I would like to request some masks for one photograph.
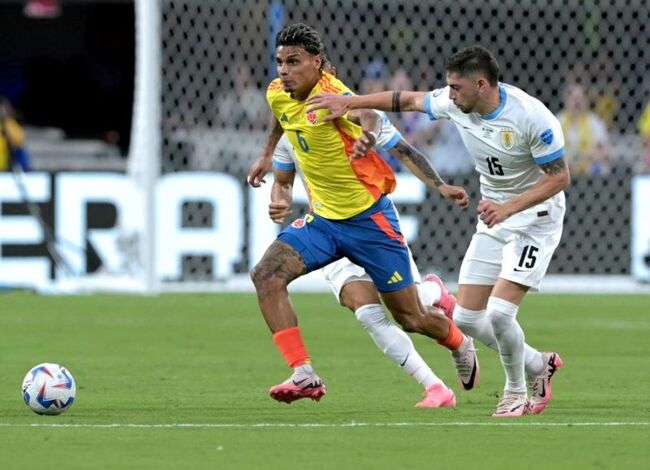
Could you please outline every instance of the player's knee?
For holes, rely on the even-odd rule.
[[[340,296],[341,303],[354,312],[365,305],[380,304],[379,296],[372,283],[359,281],[346,284],[341,291]]]
[[[499,331],[507,327],[514,321],[514,317],[503,312],[497,310],[488,311],[488,318],[492,326],[494,331]]]
[[[495,332],[509,327],[512,323],[516,321],[518,306],[499,298],[490,297],[487,307],[488,318]]]
[[[252,281],[255,287],[258,292],[273,291],[279,289],[286,288],[287,282],[283,277],[277,275],[277,273],[271,269],[262,262],[260,262],[251,270],[250,275]]]
[[[341,304],[349,309],[353,311],[357,310],[365,304],[361,302],[358,296],[353,292],[347,291],[343,289],[340,295]]]

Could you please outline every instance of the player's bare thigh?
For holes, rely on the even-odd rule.
[[[484,285],[460,284],[456,295],[458,305],[464,308],[477,311],[484,310],[487,306],[488,301],[490,296],[494,296],[512,303],[519,306],[530,287],[501,278],[499,278],[494,286]]]
[[[306,266],[302,258],[293,247],[279,240],[275,240],[266,251],[261,259],[251,272],[251,278],[258,289],[272,280],[274,285],[280,283],[286,286],[292,281],[306,272]]]
[[[458,305],[464,308],[477,311],[485,309],[489,298],[494,287],[493,285],[460,284],[459,283],[456,296]]]
[[[361,307],[365,305],[380,304],[379,295],[373,282],[355,280],[345,284],[341,290],[340,297],[340,303],[354,312]]]
[[[502,299],[516,305],[520,305],[529,289],[529,287],[522,284],[501,278],[499,278],[492,291],[492,295],[500,299]]]

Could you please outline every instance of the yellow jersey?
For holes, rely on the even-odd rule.
[[[639,120],[638,124],[638,128],[639,132],[642,137],[646,138],[650,137],[650,102],[644,110]]]
[[[5,121],[6,130],[5,128],[3,132],[0,132],[0,171],[4,171],[10,169],[11,159],[10,149],[5,137],[5,131],[8,136],[13,147],[21,147],[24,143],[25,138],[23,130],[13,118],[7,117]]]
[[[367,209],[384,194],[391,193],[395,188],[396,182],[394,174],[386,162],[372,149],[365,157],[355,160],[351,158],[354,143],[362,134],[362,128],[344,117],[328,122],[323,121],[329,110],[307,111],[308,106],[305,101],[300,101],[293,98],[284,90],[279,78],[271,82],[267,90],[267,101],[274,115],[287,135],[295,151],[297,163],[306,185],[311,208],[316,214],[328,219],[338,220],[351,218]],[[351,94],[350,90],[330,73],[323,73],[322,77],[310,93],[310,97],[322,92],[340,94]]]

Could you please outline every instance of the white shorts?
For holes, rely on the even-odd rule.
[[[462,263],[459,276],[459,284],[494,285],[499,277],[529,287],[534,291],[538,290],[541,282],[546,273],[553,254],[561,239],[564,213],[564,199],[562,195],[513,216],[504,222],[490,229],[479,219],[476,232],[473,236]]]
[[[369,275],[365,271],[362,267],[351,262],[348,258],[345,257],[322,268],[321,271],[333,292],[339,303],[341,303],[340,294],[343,287],[347,284],[354,281],[360,281],[373,282]],[[414,282],[418,285],[421,281],[421,276],[411,254],[411,266]]]

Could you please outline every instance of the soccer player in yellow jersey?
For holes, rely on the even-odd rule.
[[[450,320],[427,309],[420,304],[412,275],[410,258],[392,202],[385,196],[395,189],[395,178],[390,168],[372,149],[381,127],[380,117],[375,111],[359,110],[330,122],[326,121],[327,111],[307,112],[307,98],[323,91],[349,95],[347,87],[332,75],[322,71],[324,47],[317,32],[304,24],[294,24],[283,29],[276,37],[276,60],[279,77],[268,86],[267,99],[275,117],[290,140],[309,195],[311,212],[285,229],[271,245],[251,273],[262,313],[273,334],[274,341],[287,363],[295,371],[288,380],[270,389],[271,398],[288,403],[301,398],[320,399],[327,391],[312,366],[297,324],[297,318],[289,299],[287,285],[296,278],[346,256],[368,273],[394,317],[406,331],[427,335],[453,351],[455,362],[463,362],[471,371],[470,388],[478,377],[478,366],[472,344]],[[419,177],[462,207],[467,207],[469,199],[462,188],[445,185],[422,155],[405,152],[406,165]],[[281,221],[291,212],[291,182],[276,181],[272,191],[270,213],[272,220]]]

